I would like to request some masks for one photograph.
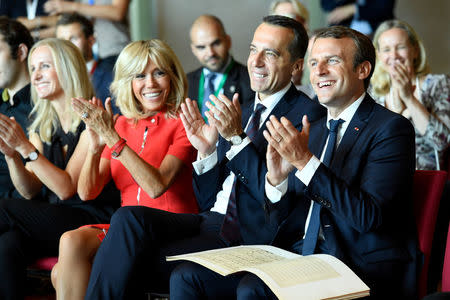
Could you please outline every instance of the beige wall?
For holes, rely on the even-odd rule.
[[[227,31],[233,39],[232,52],[237,60],[245,64],[248,53],[248,49],[254,30],[261,21],[262,16],[266,15],[271,0],[132,0],[130,10],[133,35],[133,39],[142,39],[156,37],[166,40],[179,57],[187,73],[199,66],[190,50],[189,29],[192,22],[197,16],[207,13],[216,15],[222,20]],[[448,56],[450,52],[449,24],[450,14],[450,0],[397,0],[396,12],[397,17],[410,23],[424,40],[433,73],[450,73],[450,62]],[[319,0],[304,0],[311,11],[312,19],[309,26],[313,29],[324,25],[324,16],[319,7]]]

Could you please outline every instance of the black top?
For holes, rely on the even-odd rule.
[[[88,210],[95,215],[111,214],[120,204],[120,194],[113,184],[109,183],[105,187],[100,195],[94,200],[86,201],[82,201],[77,193],[69,199],[64,200],[60,200],[57,195],[44,185],[42,188],[42,200],[49,202],[49,203],[76,206]],[[75,133],[70,132],[65,133],[60,125],[60,123],[55,133],[52,137],[51,144],[44,143],[44,148],[43,155],[52,163],[59,168],[64,170],[73,154],[78,143],[81,135],[85,128],[85,125],[82,121],[77,128]],[[63,148],[67,146],[67,151],[64,156]]]
[[[0,100],[0,113],[5,115],[9,117],[14,116],[15,120],[19,123],[25,132],[27,134],[27,128],[29,125],[29,113],[31,112],[32,106],[30,92],[30,83],[20,90],[14,95],[13,100],[14,104],[10,105],[9,101],[3,102],[5,101]],[[4,155],[0,152],[0,198],[21,198],[20,194],[16,191],[14,186],[11,180],[8,168],[5,159]],[[0,89],[0,96],[2,93],[4,89]]]

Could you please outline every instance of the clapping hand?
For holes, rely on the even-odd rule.
[[[210,100],[214,102],[214,104],[208,101],[205,105],[210,109],[205,114],[207,117],[210,124],[216,127],[221,136],[228,141],[232,136],[240,135],[243,131],[242,126],[242,114],[239,102],[239,96],[236,92],[233,96],[233,100],[231,101],[224,95],[222,94],[217,97],[213,95],[210,95]]]
[[[72,98],[72,107],[86,124],[89,130],[94,131],[89,133],[91,134],[92,150],[97,150],[104,145],[104,142],[112,145],[117,142],[118,136],[114,128],[115,118],[114,118],[111,106],[111,99],[107,98],[105,102],[106,110],[101,102],[98,98],[94,97],[89,101],[82,98]],[[95,137],[93,133],[97,134],[99,137]]]
[[[218,137],[218,132],[216,127],[211,124],[207,124],[202,117],[196,102],[191,100],[192,99],[187,98],[185,102],[181,104],[181,110],[180,117],[184,126],[187,136],[192,145],[197,149],[201,157],[205,157],[209,155],[215,151]]]
[[[8,156],[12,156],[16,150],[18,152],[24,157],[27,156],[29,152],[28,150],[33,147],[29,141],[25,133],[19,123],[17,123],[14,117],[7,117],[6,115],[0,114],[0,137],[2,141],[0,147],[1,152]]]
[[[275,186],[282,182],[288,175],[292,171],[294,167],[300,170],[305,166],[312,156],[312,155],[308,148],[309,131],[310,123],[305,115],[302,120],[303,127],[302,131],[298,131],[289,120],[283,117],[279,120],[274,116],[272,115],[266,123],[267,129],[263,133],[269,144],[266,155],[267,159],[268,175],[268,179],[271,184]]]
[[[406,105],[410,101],[413,96],[415,86],[411,83],[413,75],[412,67],[406,64],[399,62],[395,62],[389,70],[394,97],[396,96]]]

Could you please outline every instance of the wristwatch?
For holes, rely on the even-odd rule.
[[[30,152],[27,158],[25,158],[25,163],[28,162],[32,161],[36,161],[38,158],[40,153],[39,152],[36,148],[34,151]]]
[[[243,132],[239,135],[236,135],[231,137],[229,141],[230,143],[230,144],[235,146],[240,145],[245,138],[247,136],[245,132]]]

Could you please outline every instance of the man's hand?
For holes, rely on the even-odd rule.
[[[215,126],[210,123],[209,125],[205,123],[198,108],[197,103],[188,98],[187,98],[185,103],[182,103],[181,106],[182,113],[180,113],[180,117],[184,126],[187,136],[192,145],[197,149],[201,157],[205,157],[209,155],[215,151],[218,138],[218,132]]]
[[[277,186],[287,178],[289,174],[295,167],[282,157],[269,142],[269,144],[267,148],[266,157],[268,171],[267,176],[269,183],[273,186]]]
[[[239,135],[243,132],[242,125],[242,114],[239,102],[239,96],[236,92],[233,96],[233,100],[231,101],[223,94],[219,95],[219,99],[213,95],[210,95],[210,100],[214,102],[215,105],[208,101],[205,105],[210,109],[204,114],[208,117],[208,121],[211,125],[215,126],[220,134],[224,139],[229,140],[233,136]]]
[[[272,115],[266,123],[267,129],[263,131],[264,136],[270,145],[272,147],[277,151],[282,158],[299,170],[303,169],[313,155],[308,148],[309,133],[310,123],[309,124],[306,114],[302,120],[303,128],[301,132],[296,129],[289,120],[284,117],[282,117],[279,122],[276,117]],[[286,166],[286,164],[281,161],[278,165],[280,169],[279,174],[283,174],[287,177],[286,172],[288,173],[291,171]],[[276,157],[271,157],[272,162],[276,166]],[[274,181],[278,181],[279,179],[274,178]],[[276,173],[274,170],[274,176]]]

